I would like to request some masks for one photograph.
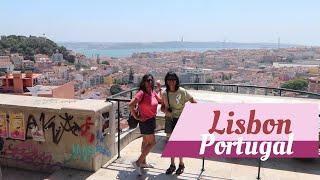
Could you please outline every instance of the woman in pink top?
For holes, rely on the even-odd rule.
[[[141,168],[149,168],[153,167],[153,165],[146,163],[146,157],[149,153],[156,143],[155,138],[155,134],[154,134],[156,126],[156,122],[155,118],[157,111],[158,102],[162,102],[160,97],[154,90],[155,83],[152,74],[145,74],[142,79],[139,90],[129,104],[129,108],[133,117],[139,121],[139,126],[141,133],[143,136],[143,141],[141,147],[141,154],[138,160],[132,163],[135,169],[140,176],[141,174]],[[138,115],[134,108],[138,103]],[[162,87],[158,86],[159,90]]]

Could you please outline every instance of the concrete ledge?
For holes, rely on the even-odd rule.
[[[114,112],[112,103],[98,100],[77,100],[11,95],[0,94],[0,106],[1,120],[7,122],[6,128],[3,132],[7,132],[4,139],[4,146],[0,155],[0,160],[1,164],[6,166],[45,172],[53,172],[62,167],[67,167],[80,169],[84,170],[95,171],[99,169],[114,156],[114,133],[111,128],[115,127]],[[109,131],[109,136],[103,136],[102,131]],[[102,129],[104,126],[109,128]]]

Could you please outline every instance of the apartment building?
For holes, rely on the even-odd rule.
[[[106,75],[102,75],[96,74],[94,75],[92,75],[85,78],[85,81],[88,83],[89,87],[96,86],[104,83],[104,76]]]
[[[12,62],[10,60],[10,56],[0,56],[0,62]]]
[[[206,74],[204,69],[190,68],[183,68],[183,71],[176,74],[179,76],[180,82],[181,83],[205,83],[206,77],[205,73]]]
[[[15,71],[16,70],[22,70],[23,68],[23,58],[24,60],[23,56],[21,56],[18,54],[11,54],[11,62],[13,63]]]
[[[138,86],[140,83],[144,75],[144,74],[139,73],[137,74],[133,74],[133,84],[136,86]]]
[[[0,76],[0,81],[2,81],[2,85],[0,88],[0,92],[9,93],[21,93],[25,92],[27,87],[33,87],[37,82],[37,78],[41,76],[41,74],[35,74],[31,72],[25,73],[16,72],[14,73],[6,73],[6,75],[1,77]]]
[[[51,60],[52,58],[53,63],[58,63],[63,61],[63,55],[61,53],[60,54],[58,50],[56,50],[56,53],[52,55]]]
[[[35,67],[35,63],[33,61],[29,60],[23,60],[23,68],[26,70],[33,70]]]
[[[309,92],[320,93],[320,77],[312,77],[308,78],[309,83],[308,88],[308,90]]]

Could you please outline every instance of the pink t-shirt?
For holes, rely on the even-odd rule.
[[[139,110],[139,114],[145,117],[147,119],[145,120],[152,118],[156,116],[157,112],[158,101],[156,97],[157,95],[158,94],[154,91],[151,92],[151,95],[150,95],[147,93],[145,93],[141,90],[136,93],[135,98],[139,100],[138,108]],[[143,96],[144,94],[144,97],[142,101],[141,100]]]

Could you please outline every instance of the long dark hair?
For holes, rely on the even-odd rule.
[[[176,80],[175,91],[176,91],[178,90],[180,86],[179,87],[180,83],[179,78],[176,74],[175,72],[171,71],[170,71],[166,74],[165,79],[165,85],[167,89],[165,90],[169,91],[170,89],[170,88],[167,81],[168,81],[169,78],[174,78]]]
[[[153,76],[150,74],[145,74],[142,79],[140,83],[139,90],[141,90],[146,93],[146,89],[145,84],[150,77],[152,79],[151,86],[152,90],[154,90],[155,83],[154,80]]]

